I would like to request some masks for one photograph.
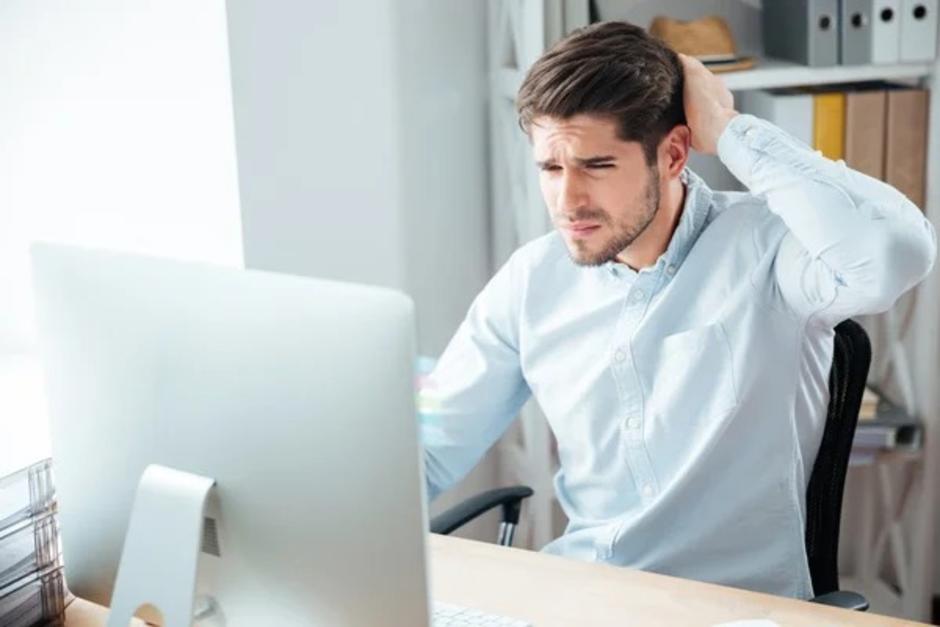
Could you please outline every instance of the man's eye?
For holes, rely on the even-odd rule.
[[[592,164],[588,166],[591,169],[606,169],[613,168],[615,164],[606,163],[608,164]]]
[[[561,166],[551,164],[541,165],[541,170],[544,171],[557,171],[561,170]]]

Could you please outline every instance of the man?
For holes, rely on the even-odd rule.
[[[461,479],[506,429],[530,394],[537,399],[558,441],[557,497],[570,522],[564,534],[543,549],[547,552],[801,598],[813,596],[804,547],[805,491],[825,423],[834,326],[848,317],[884,311],[928,273],[935,259],[936,233],[919,209],[893,188],[821,156],[766,121],[735,112],[730,91],[696,60],[675,54],[635,25],[605,22],[576,31],[533,64],[516,101],[522,127],[530,136],[542,192],[556,231],[521,247],[481,292],[422,390],[422,423],[429,494],[433,496]],[[690,148],[718,156],[750,192],[714,192],[685,167]]]

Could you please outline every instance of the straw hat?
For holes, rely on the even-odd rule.
[[[691,21],[682,21],[663,16],[657,16],[650,25],[649,32],[660,39],[675,51],[697,58],[714,73],[746,69],[754,66],[755,62],[754,57],[742,57],[737,54],[732,33],[724,19],[718,16],[709,16]]]

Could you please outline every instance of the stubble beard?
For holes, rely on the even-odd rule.
[[[576,240],[569,245],[569,255],[576,264],[583,266],[598,266],[614,260],[648,228],[657,213],[660,200],[659,175],[657,168],[650,166],[647,186],[640,204],[641,212],[638,218],[631,223],[623,222],[615,223],[609,214],[601,210],[585,210],[574,217],[578,220],[588,220],[600,222],[603,228],[611,229],[612,233],[599,251],[591,252],[588,241]]]

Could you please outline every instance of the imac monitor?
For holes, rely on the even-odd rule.
[[[429,622],[425,553],[426,516],[413,390],[414,307],[407,297],[388,289],[43,244],[33,247],[33,272],[50,418],[67,586],[78,596],[109,605],[135,492],[145,466],[157,464],[215,479],[220,533],[213,591],[227,625],[425,626]],[[162,551],[177,551],[171,538],[158,533],[151,540]]]

